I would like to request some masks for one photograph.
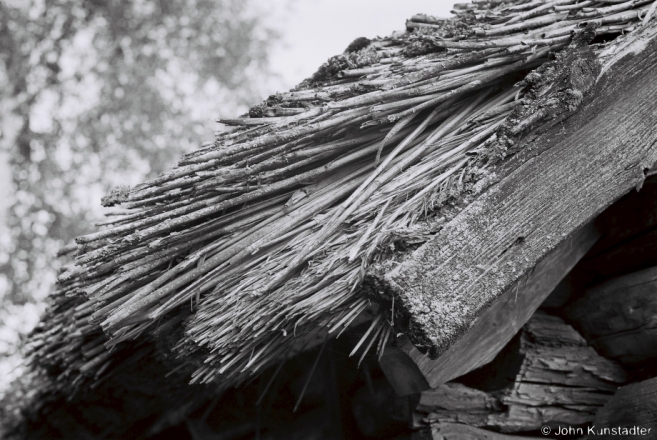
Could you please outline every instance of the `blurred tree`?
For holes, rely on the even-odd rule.
[[[267,78],[267,52],[277,35],[264,21],[261,2],[237,0],[0,0],[0,146],[8,152],[12,189],[4,236],[0,231],[0,323],[12,318],[13,310],[44,298],[56,278],[56,250],[78,235],[88,232],[94,220],[100,219],[100,198],[110,187],[120,184],[134,184],[167,168],[182,153],[198,146],[203,136],[208,137],[208,125],[219,112],[232,114],[259,100],[262,91],[255,87]],[[0,357],[11,349],[0,328]]]

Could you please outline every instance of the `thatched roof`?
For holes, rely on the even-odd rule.
[[[491,183],[499,166],[519,151],[521,138],[544,122],[576,110],[599,73],[601,63],[613,45],[648,21],[654,12],[654,1],[486,1],[476,0],[471,4],[455,5],[455,17],[445,20],[418,14],[407,22],[407,31],[372,40],[358,39],[291,92],[275,94],[240,118],[219,121],[234,129],[218,132],[215,142],[187,155],[171,171],[133,188],[118,188],[102,201],[107,206],[120,205],[127,213],[104,222],[100,231],[77,239],[75,262],[62,273],[49,310],[29,340],[33,365],[50,376],[41,385],[44,391],[71,390],[100,381],[118,368],[149,356],[154,347],[191,373],[190,381],[234,386],[287,356],[336,336],[356,320],[372,322],[354,350],[360,357],[373,350],[380,352],[393,337],[392,303],[382,307],[361,289],[361,283],[372,264],[398,260],[433,237],[464,206]]]

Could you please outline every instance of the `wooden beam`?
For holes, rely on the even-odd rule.
[[[383,371],[392,385],[400,395],[410,394],[434,387],[467,373],[490,362],[530,318],[558,283],[586,253],[600,236],[594,225],[590,224],[573,235],[571,239],[561,244],[535,267],[534,271],[524,280],[519,280],[474,321],[470,330],[437,359],[432,359],[422,353],[406,339],[399,348],[387,349],[380,362]]]
[[[596,220],[599,229],[604,235],[591,251],[591,258],[617,247],[621,246],[628,241],[648,231],[657,227],[657,176],[653,175],[647,178],[644,184],[639,191],[629,193],[600,215]],[[657,169],[652,169],[649,173],[657,173]]]
[[[657,26],[649,26],[622,40],[619,47],[612,45],[591,95],[574,114],[529,141],[499,172],[501,179],[465,208],[428,242],[400,263],[376,266],[366,279],[366,287],[384,303],[394,298],[395,310],[405,317],[394,321],[398,329],[433,358],[445,353],[471,330],[478,317],[522,279],[529,277],[533,268],[547,255],[616,200],[634,188],[640,187],[645,178],[644,171],[651,168],[657,159],[657,66]],[[426,378],[430,385],[435,385],[461,372],[432,369],[439,376]],[[478,363],[462,356],[449,363],[465,371],[461,364]]]
[[[437,424],[428,429],[413,434],[412,440],[461,440],[465,439],[472,440],[539,440],[539,437],[515,436],[503,434],[466,425],[453,423],[445,423],[441,424]]]
[[[397,396],[393,390],[384,378],[379,378],[370,381],[351,394],[346,406],[352,414],[359,431],[366,438],[392,438],[396,432],[405,432],[408,428],[409,422],[412,418],[412,413],[417,403],[415,399]]]
[[[642,382],[631,384],[621,388],[613,397],[597,414],[592,428],[595,432],[584,438],[592,440],[604,439],[609,440],[616,439],[655,438],[657,434],[657,377]],[[623,428],[629,430],[634,427],[634,431],[622,432]],[[614,428],[621,430],[616,432],[610,430]]]
[[[415,410],[414,427],[420,428],[437,423],[459,423],[508,433],[537,431],[543,426],[578,427],[592,422],[598,411],[627,379],[625,372],[619,365],[598,355],[580,334],[558,317],[539,312],[523,327],[518,343],[511,343],[493,363],[461,379],[461,383],[451,382],[421,393]]]
[[[614,279],[586,291],[582,297],[566,307],[564,313],[570,320],[576,323],[583,333],[602,354],[625,364],[634,364],[657,358],[657,267],[653,267]]]

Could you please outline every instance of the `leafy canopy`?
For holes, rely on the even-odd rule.
[[[15,327],[32,325],[36,318],[20,318],[27,307],[45,297],[56,278],[56,250],[73,238],[90,230],[94,221],[100,220],[100,198],[110,187],[122,184],[135,184],[169,167],[179,155],[200,145],[203,138],[208,139],[211,119],[220,113],[233,115],[259,100],[268,77],[267,53],[278,35],[264,21],[263,4],[253,0],[0,0],[0,145],[9,163],[0,163],[0,174],[9,175],[12,187],[5,224],[0,224],[0,301],[0,323],[12,317]],[[0,330],[0,356],[11,351],[17,335]]]

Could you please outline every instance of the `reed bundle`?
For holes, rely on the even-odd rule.
[[[76,263],[60,276],[59,302],[31,339],[35,362],[69,356],[63,375],[100,378],[114,362],[110,349],[135,340],[138,336],[157,337],[177,331],[180,336],[173,350],[186,359],[200,359],[191,380],[235,385],[298,349],[299,341],[321,329],[335,337],[363,314],[369,314],[372,323],[352,352],[361,356],[372,350],[381,353],[392,334],[391,311],[372,303],[358,288],[369,266],[427,241],[444,223],[442,206],[478,191],[493,172],[495,164],[514,152],[512,139],[549,115],[521,80],[568,47],[587,45],[594,54],[615,37],[633,30],[651,18],[657,4],[650,0],[610,1],[543,0],[525,1],[474,0],[472,4],[456,4],[453,18],[443,20],[419,14],[407,22],[407,32],[373,40],[357,39],[344,54],[332,58],[312,77],[290,92],[275,95],[240,118],[218,120],[231,128],[216,133],[216,141],[184,156],[173,170],[133,188],[119,188],[102,200],[106,206],[119,205],[128,212],[103,222],[101,231],[77,238]]]

